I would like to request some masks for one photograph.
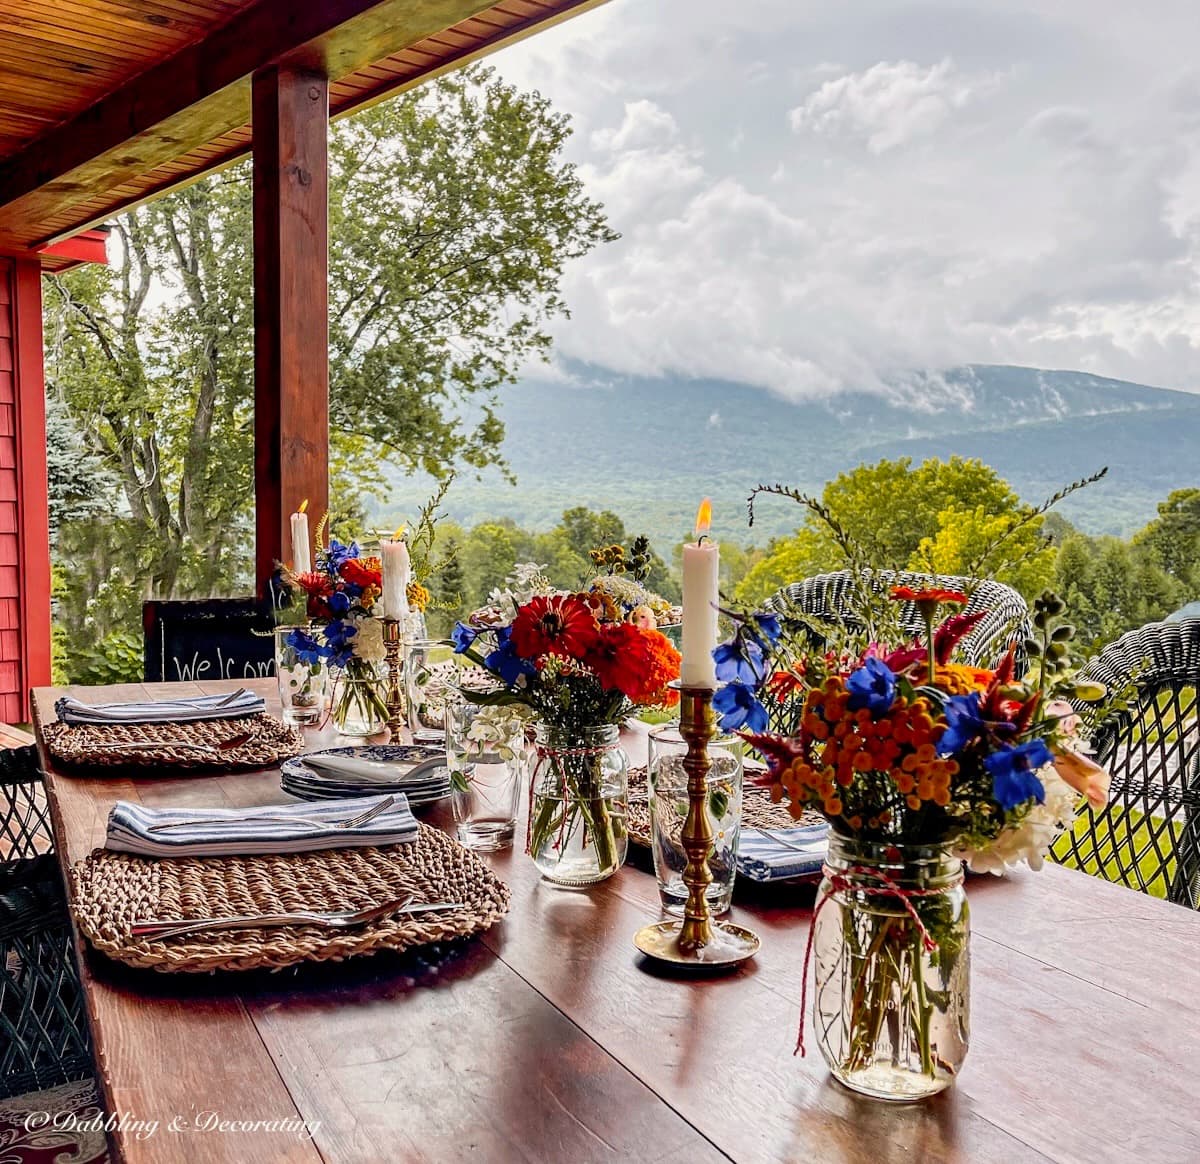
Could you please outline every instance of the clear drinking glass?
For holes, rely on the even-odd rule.
[[[513,841],[524,760],[523,726],[503,708],[486,708],[467,702],[459,691],[451,689],[444,706],[446,751],[451,780],[453,812],[459,839],[466,847],[484,852],[508,847]]]
[[[310,725],[318,723],[324,715],[329,695],[329,670],[325,661],[313,652],[312,627],[291,625],[275,627],[275,657],[278,686],[284,722],[293,725]]]
[[[454,645],[447,640],[435,640],[420,638],[406,644],[404,662],[404,677],[408,727],[414,743],[441,743],[445,740],[446,722],[446,702],[452,690],[447,684],[447,677],[457,670],[453,662],[446,658]]]
[[[676,724],[659,726],[650,732],[648,774],[652,828],[652,850],[662,906],[667,913],[682,915],[688,894],[682,875],[688,859],[682,844],[682,832],[689,808],[688,779],[683,763],[688,748]],[[710,768],[706,806],[714,841],[709,863],[712,881],[706,892],[712,914],[721,914],[730,908],[735,876],[741,817],[743,768],[743,742],[736,736],[718,736],[709,743]]]

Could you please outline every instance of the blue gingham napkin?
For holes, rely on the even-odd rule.
[[[738,874],[758,882],[771,882],[818,875],[827,853],[829,825],[822,823],[806,827],[768,830],[742,828],[737,859]]]

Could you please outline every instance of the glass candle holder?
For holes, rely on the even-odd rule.
[[[654,866],[663,909],[670,914],[682,916],[689,891],[682,878],[688,858],[682,844],[682,832],[689,808],[688,775],[683,764],[688,749],[677,724],[659,726],[650,732],[648,773]],[[707,781],[706,809],[714,840],[709,865],[713,880],[706,893],[712,914],[725,913],[730,907],[735,877],[741,818],[743,767],[743,743],[739,737],[726,735],[716,737],[707,745],[711,763]]]

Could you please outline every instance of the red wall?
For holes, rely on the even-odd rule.
[[[50,683],[50,572],[45,445],[45,412],[42,348],[40,269],[38,260],[0,258],[0,722],[26,722],[28,689]]]

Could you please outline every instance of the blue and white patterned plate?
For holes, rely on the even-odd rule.
[[[281,766],[281,787],[291,795],[306,800],[345,798],[360,795],[376,795],[382,792],[403,792],[414,807],[444,799],[450,794],[449,771],[444,765],[427,770],[419,776],[416,786],[407,787],[404,771],[397,771],[395,783],[382,780],[356,781],[354,777],[322,771],[305,763],[305,755],[286,760]],[[361,760],[415,766],[424,761],[444,756],[444,749],[422,745],[389,745],[352,746],[324,749],[314,755],[343,756]]]

